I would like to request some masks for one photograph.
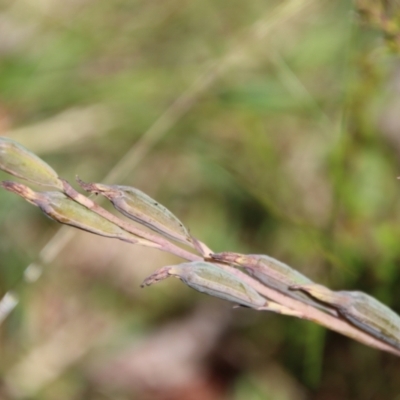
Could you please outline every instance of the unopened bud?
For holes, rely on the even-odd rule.
[[[200,261],[195,261],[162,268],[147,278],[143,282],[142,286],[147,286],[171,276],[177,277],[188,286],[200,292],[208,294],[212,296],[220,298],[245,306],[252,308],[261,308],[267,305],[267,300],[249,285],[238,277],[222,269],[216,265],[208,262]]]
[[[68,225],[102,236],[119,239],[131,243],[140,243],[148,242],[147,240],[137,237],[121,228],[108,220],[59,192],[35,192],[26,186],[16,182],[4,181],[1,185],[6,189],[23,197],[24,199],[37,206],[49,217],[58,222]]]
[[[10,139],[4,137],[0,137],[0,169],[10,174],[34,183],[41,185],[53,187],[58,189],[62,189],[62,184],[58,177],[57,173],[46,163],[41,159],[18,143]]]
[[[400,316],[388,307],[373,297],[363,292],[357,291],[333,291],[323,285],[317,284],[309,284],[307,285],[293,285],[291,290],[300,290],[319,301],[329,305],[337,309],[339,314],[361,330],[368,333],[382,341],[391,345],[400,350]]]
[[[84,190],[94,193],[102,195],[109,199],[117,210],[129,218],[134,220],[161,234],[170,238],[186,244],[192,244],[190,234],[180,220],[165,207],[141,191],[133,187],[116,185],[108,185],[96,183],[85,183],[79,180],[78,182]]]
[[[262,283],[266,286],[279,291],[290,297],[323,310],[331,314],[337,314],[336,311],[328,308],[315,301],[305,294],[295,291],[290,290],[292,285],[303,285],[313,283],[313,281],[293,268],[282,262],[266,255],[250,254],[244,254],[229,252],[210,254],[211,259],[216,261],[235,265],[244,269],[250,275]]]

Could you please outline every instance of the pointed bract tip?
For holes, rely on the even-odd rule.
[[[75,179],[77,183],[78,183],[80,187],[86,191],[93,192],[92,188],[93,184],[84,182],[77,174],[75,178]]]
[[[289,288],[291,290],[298,290],[306,292],[310,292],[311,290],[316,289],[320,286],[322,287],[321,285],[315,284],[307,284],[303,285],[299,284],[293,284],[295,285],[290,285]]]
[[[205,259],[211,258],[212,252],[205,244],[201,242],[192,235],[189,232],[188,242],[192,244],[195,250]]]
[[[308,284],[306,285],[292,285],[288,288],[291,290],[298,290],[302,291],[306,293],[312,297],[324,302],[331,303],[336,299],[337,295],[333,291],[326,287],[320,284]]]
[[[4,189],[11,192],[19,195],[29,200],[31,200],[37,197],[35,193],[35,192],[25,185],[16,182],[10,181],[2,181],[0,184]]]
[[[9,190],[9,188],[13,187],[16,183],[12,181],[6,181],[8,180],[0,182],[0,186],[6,189],[7,190]]]
[[[169,272],[171,268],[170,266],[166,266],[157,270],[152,274],[143,280],[141,287],[149,286],[151,285],[167,278],[171,275],[170,274]]]
[[[82,189],[88,192],[96,194],[102,194],[107,197],[107,193],[112,191],[112,187],[99,183],[89,183],[85,182],[78,177],[80,176],[76,176],[76,180]]]
[[[237,253],[226,252],[222,252],[220,253],[216,253],[210,254],[210,258],[214,260],[223,262],[228,263],[233,263],[237,261],[242,255]]]

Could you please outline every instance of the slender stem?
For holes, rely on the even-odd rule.
[[[304,318],[324,326],[330,329],[352,338],[369,346],[400,356],[400,350],[399,350],[360,330],[342,318],[333,316],[293,298],[266,286],[243,272],[233,267],[223,264],[218,264],[218,266],[235,275],[254,288],[258,292],[268,298],[276,302],[294,310],[299,311],[304,315]]]
[[[94,212],[128,232],[145,239],[158,245],[156,248],[158,248],[163,251],[168,252],[189,261],[197,261],[203,258],[178,246],[159,236],[153,234],[133,225],[130,223],[122,220],[100,206],[92,200],[76,191],[67,181],[62,180],[64,189],[63,190],[66,195],[78,203]],[[142,245],[152,247],[144,243],[139,243]]]
[[[200,254],[204,257],[202,258],[208,258],[214,253],[206,244],[202,242],[198,239],[191,235],[191,239],[194,247],[198,252]]]

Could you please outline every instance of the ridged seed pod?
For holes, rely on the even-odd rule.
[[[366,332],[382,341],[391,345],[400,350],[400,316],[388,307],[373,297],[363,292],[357,291],[333,291],[322,285],[316,284],[309,285],[296,285],[291,288],[303,291],[317,300],[336,308],[341,316],[363,331]]]
[[[169,271],[170,275],[177,277],[189,286],[198,291],[249,307],[256,308],[266,305],[266,300],[251,287],[237,277],[228,273],[214,264],[200,261],[197,262],[185,263],[172,267]]]
[[[10,174],[26,180],[40,185],[53,187],[62,190],[62,183],[59,179],[57,174],[50,166],[37,156],[18,143],[10,139],[4,137],[0,137],[0,169]]]
[[[324,310],[331,313],[333,311],[322,306],[303,293],[291,291],[290,287],[297,284],[301,285],[313,283],[309,278],[282,262],[266,255],[250,254],[247,255],[238,253],[228,252],[211,254],[211,259],[228,264],[233,264],[242,268],[251,276],[258,280],[268,287],[275,289],[293,298],[302,302]]]
[[[85,207],[77,203],[62,193],[58,192],[36,192],[24,185],[14,182],[6,181],[1,184],[5,189],[21,196],[26,200],[40,208],[47,216],[56,221],[65,224],[102,236],[119,239],[131,243],[148,242],[143,239],[135,236],[127,232],[111,222]]]
[[[271,311],[282,314],[299,317],[303,317],[302,313],[266,299],[259,294],[254,288],[240,278],[233,274],[212,263],[203,261],[195,261],[161,268],[144,280],[142,287],[150,285],[172,276],[177,277],[188,286],[200,292],[232,302],[247,307],[259,310]]]
[[[90,192],[102,195],[109,199],[117,210],[129,218],[134,220],[161,234],[170,238],[186,244],[192,244],[190,234],[180,220],[165,207],[141,191],[133,187],[117,185],[108,185],[96,183],[86,183],[78,181],[81,186],[86,190]]]

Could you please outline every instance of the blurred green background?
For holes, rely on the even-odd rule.
[[[50,163],[61,176],[73,183],[76,173],[84,180],[126,184],[140,188],[172,210],[196,235],[213,249],[268,254],[291,265],[317,281],[336,289],[364,290],[400,312],[400,182],[395,179],[400,173],[400,1],[348,1],[174,0],[152,1],[118,0],[15,0],[0,2],[0,135],[16,139]],[[196,293],[173,279],[141,291],[140,282],[156,268],[178,261],[170,255],[97,237],[59,226],[17,196],[0,191],[0,296],[13,289],[21,302],[0,327],[0,399],[232,399],[236,400],[345,399],[400,399],[400,359],[304,321],[268,313],[231,308],[231,304]]]

